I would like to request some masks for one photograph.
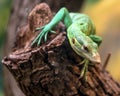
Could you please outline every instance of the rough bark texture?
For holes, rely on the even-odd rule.
[[[22,26],[26,25],[27,21],[27,16],[28,14],[36,4],[38,4],[42,2],[47,2],[49,5],[51,9],[52,7],[52,11],[56,12],[58,10],[63,6],[67,7],[69,10],[70,11],[77,11],[81,8],[81,4],[82,5],[84,0],[69,0],[71,1],[67,0],[21,0],[23,1],[19,0],[12,0],[13,2],[12,10],[11,11],[11,15],[10,17],[8,26],[7,31],[8,37],[7,35],[7,40],[5,48],[5,55],[8,55],[11,51],[14,44],[15,39],[16,35],[18,32],[21,26]],[[18,88],[16,83],[13,77],[7,69],[8,68],[4,68],[4,82],[5,88],[4,86],[5,92],[5,96],[24,96],[23,92],[21,92],[19,88]]]
[[[35,47],[31,48],[31,43],[35,37],[38,33],[34,33],[36,27],[41,26],[42,26],[50,21],[52,17],[52,13],[49,7],[44,3],[41,4],[36,6],[30,13],[28,17],[28,23],[22,27],[20,29],[16,37],[15,45],[12,52],[8,56],[4,58],[2,62],[3,62],[12,74],[16,80],[19,86],[26,96],[119,96],[120,94],[120,85],[112,79],[112,78],[109,73],[105,71],[101,64],[96,64],[93,66],[89,66],[89,70],[87,74],[88,79],[86,83],[82,78],[78,78],[80,77],[81,70],[83,67],[83,65],[79,65],[79,62],[83,59],[74,53],[74,52],[71,48],[66,37],[66,32],[63,32],[64,26],[61,22],[54,30],[56,30],[56,34],[49,34],[47,43],[42,42],[42,45],[39,47]]]

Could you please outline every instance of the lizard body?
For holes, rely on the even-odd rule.
[[[98,48],[102,40],[101,37],[97,36],[95,32],[95,28],[93,23],[92,21],[87,15],[78,13],[69,13],[67,9],[63,7],[63,8],[60,9],[50,22],[51,23],[49,23],[43,27],[42,28],[43,28],[41,32],[37,37],[32,43],[32,46],[35,42],[39,42],[36,44],[40,45],[41,39],[44,37],[45,42],[47,40],[47,36],[49,32],[54,32],[52,31],[51,31],[53,27],[55,27],[62,19],[67,29],[67,36],[70,44],[73,50],[80,56],[84,57],[85,59],[84,61],[85,65],[83,69],[84,69],[82,75],[82,77],[85,73],[85,70],[87,70],[88,63],[90,63],[87,61],[90,61],[94,63],[99,63],[101,62],[100,57],[98,52]],[[40,30],[41,28],[37,28],[37,30]]]

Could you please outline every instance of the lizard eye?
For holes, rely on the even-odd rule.
[[[72,38],[72,43],[75,44],[75,40],[76,39]]]
[[[89,50],[87,46],[83,46],[83,49],[87,52],[89,52]]]

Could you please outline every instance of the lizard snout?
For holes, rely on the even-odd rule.
[[[101,63],[101,59],[99,53],[95,53],[94,55],[93,53],[93,58],[95,63]]]

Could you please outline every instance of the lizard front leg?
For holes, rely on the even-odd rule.
[[[63,19],[66,27],[68,28],[72,23],[71,17],[70,17],[69,13],[66,8],[61,8],[51,21],[51,22],[47,24],[41,28],[37,28],[37,30],[43,29],[42,30],[32,43],[31,45],[33,45],[36,41],[38,46],[39,45],[40,45],[42,39],[44,36],[44,41],[48,40],[47,39],[47,36],[50,31],[52,32],[54,32],[50,30],[54,27]]]
[[[84,59],[84,64],[80,74],[80,78],[84,78],[85,80],[86,82],[87,80],[87,72],[88,72],[89,60],[88,59]]]

